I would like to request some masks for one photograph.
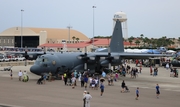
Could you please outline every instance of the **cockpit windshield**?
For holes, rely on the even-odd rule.
[[[48,62],[48,58],[40,57],[39,56],[36,60],[36,62]]]

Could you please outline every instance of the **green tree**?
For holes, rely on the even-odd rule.
[[[131,39],[129,41],[131,47],[132,43],[132,40]]]
[[[143,34],[140,35],[141,39],[141,41],[144,37],[144,35]]]
[[[128,37],[128,41],[130,42],[130,46],[131,46],[134,39],[134,37],[132,35],[129,39]]]
[[[135,41],[136,45],[138,45],[139,47],[140,41],[138,39]]]
[[[144,47],[147,47],[144,45],[148,44],[149,46],[150,42],[150,41],[146,36],[143,40]]]
[[[80,38],[76,38],[77,44],[79,40],[79,39]]]
[[[74,44],[74,40],[77,38],[74,36],[72,37],[73,41]]]

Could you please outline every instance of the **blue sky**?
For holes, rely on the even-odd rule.
[[[114,13],[121,11],[125,12],[127,14],[128,34],[129,38],[131,36],[138,37],[142,34],[149,38],[156,38],[164,36],[171,38],[176,38],[180,37],[180,10],[179,3],[180,5],[180,0],[1,0],[0,7],[0,32],[1,32],[9,28],[17,26],[21,26],[21,9],[24,9],[23,16],[23,27],[30,27],[53,28],[67,28],[68,25],[72,25],[73,29],[77,30],[81,32],[90,38],[93,37],[93,10],[92,6],[95,5],[96,7],[94,10],[95,14],[94,15],[94,35],[96,36],[100,35],[103,36],[107,36],[112,35],[113,20],[112,20]]]

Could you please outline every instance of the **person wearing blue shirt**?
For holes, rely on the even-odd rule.
[[[87,89],[88,77],[89,76],[84,76],[84,81],[85,91]]]
[[[156,95],[158,99],[159,97],[160,92],[159,88],[160,88],[158,84],[156,86]]]
[[[137,87],[136,92],[136,100],[138,100],[139,96],[139,87]]]
[[[106,74],[103,70],[102,75],[102,77],[106,77]]]
[[[103,81],[100,86],[101,92],[100,96],[101,95],[102,97],[104,90],[104,86]]]
[[[75,69],[74,73],[74,77],[77,78],[77,71]]]

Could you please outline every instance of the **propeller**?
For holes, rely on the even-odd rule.
[[[85,51],[84,55],[82,55],[78,56],[78,59],[80,59],[84,60],[84,70],[87,70],[87,63],[90,58],[88,57],[87,56],[87,47],[85,47]]]
[[[44,45],[43,49],[45,55],[46,53],[46,47]]]
[[[102,57],[99,59],[103,60],[105,60],[101,62],[101,65],[109,63],[108,64],[108,68],[111,69],[111,66],[112,60],[115,58],[111,56],[111,51],[109,46],[108,49],[108,56],[106,57]]]
[[[108,48],[108,58],[107,58],[109,63],[108,64],[108,68],[111,69],[111,64],[113,57],[111,57],[111,51],[109,46]]]

